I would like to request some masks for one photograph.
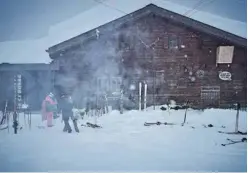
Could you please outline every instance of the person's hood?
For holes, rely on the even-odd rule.
[[[51,91],[48,96],[52,98],[54,97],[54,95]]]

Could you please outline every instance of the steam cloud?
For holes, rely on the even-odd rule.
[[[99,91],[95,82],[95,79],[100,78],[105,78],[120,77],[121,81],[120,83],[126,87],[125,89],[130,91],[130,86],[133,83],[129,83],[132,78],[136,80],[144,80],[149,73],[147,67],[139,63],[137,59],[140,58],[151,58],[155,55],[151,43],[154,42],[154,38],[151,34],[151,28],[137,27],[142,25],[138,22],[133,25],[125,26],[122,28],[111,31],[101,33],[99,28],[99,32],[80,45],[81,46],[65,57],[71,61],[73,60],[77,70],[79,73],[75,72],[74,67],[67,65],[67,73],[59,77],[58,83],[63,86],[69,86],[73,88],[71,92],[74,101],[78,103],[77,106],[84,107],[86,98],[88,93],[95,93]],[[124,99],[128,100],[128,94],[124,95]],[[138,83],[135,83],[137,92],[138,94]],[[120,91],[120,84],[116,89],[115,91]],[[135,78],[134,74],[140,77]],[[153,87],[148,85],[148,89]],[[107,80],[103,85],[106,84]],[[124,66],[128,68],[123,68]]]

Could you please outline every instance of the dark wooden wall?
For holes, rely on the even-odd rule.
[[[57,74],[57,79],[69,76],[72,82],[58,83],[57,88],[64,88],[69,84],[72,89],[78,87],[82,81],[91,81],[100,75],[113,76],[121,76],[126,89],[125,93],[129,93],[128,88],[131,83],[136,84],[136,90],[132,92],[137,101],[138,87],[138,81],[146,81],[148,84],[148,105],[153,104],[153,94],[155,94],[155,104],[163,104],[172,99],[179,103],[183,103],[188,99],[194,106],[205,106],[220,107],[229,106],[238,101],[246,107],[247,73],[246,75],[247,63],[247,48],[238,46],[221,39],[214,37],[176,23],[171,23],[170,21],[152,14],[150,14],[142,18],[123,25],[117,31],[106,33],[101,33],[98,40],[94,37],[64,52],[60,53],[55,60],[60,62],[60,70]],[[233,62],[230,66],[224,65],[216,66],[216,51],[218,46],[226,46],[235,46]],[[214,93],[209,100],[203,100],[202,87],[215,87],[219,88],[219,94]],[[232,81],[223,81],[219,79],[219,71],[229,71],[232,75]],[[171,49],[169,45],[169,37],[178,37],[179,45],[178,49]],[[112,66],[116,66],[119,71],[111,74]],[[197,75],[200,70],[204,71],[204,77],[198,77]],[[190,77],[195,77],[195,82],[190,81]],[[93,83],[90,87],[94,87]],[[154,80],[156,81],[154,86]]]
[[[50,74],[49,71],[45,71],[43,70],[41,71],[37,70],[27,71],[23,70],[15,71],[11,70],[1,71],[0,72],[0,94],[1,110],[4,104],[5,105],[6,100],[8,100],[8,110],[14,111],[14,76],[20,74],[22,75],[22,100],[30,106],[30,109],[36,111],[40,111],[42,102],[45,97],[50,91],[52,87],[52,79]]]

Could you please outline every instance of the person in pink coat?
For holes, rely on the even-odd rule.
[[[42,121],[47,121],[47,127],[52,127],[53,125],[53,117],[56,117],[57,111],[57,103],[56,98],[55,98],[53,93],[49,93],[49,94],[42,103]]]

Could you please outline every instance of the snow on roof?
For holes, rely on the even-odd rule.
[[[114,7],[112,8],[100,4],[93,8],[70,19],[55,25],[50,28],[48,36],[38,40],[18,41],[4,42],[0,43],[0,63],[6,62],[7,63],[47,63],[51,62],[48,53],[45,52],[48,48],[52,46],[67,40],[83,33],[98,27],[125,15],[125,14],[119,11],[114,9],[114,8],[119,9],[123,11],[128,14],[133,12],[144,7],[152,2],[154,4],[165,9],[181,14],[182,14],[189,10],[189,8],[175,4],[171,2],[160,0],[134,0],[136,1],[130,0],[120,1],[111,0],[107,1],[104,1],[104,3]],[[246,33],[247,29],[246,23],[241,22],[225,18],[208,13],[199,11],[192,16],[193,20],[194,19],[242,37],[246,38]]]
[[[103,6],[105,5],[101,4],[93,8],[66,21],[60,23],[51,27],[49,31],[49,39],[50,47],[93,29],[112,21],[137,10],[142,8],[151,3],[151,0],[130,0],[120,1],[111,0],[107,1],[104,1],[104,3],[112,7]],[[245,23],[225,18],[205,12],[198,11],[191,17],[194,19],[223,30],[245,38],[246,38],[247,27]],[[162,0],[153,0],[152,3],[162,8],[175,12],[179,14],[183,14],[189,10],[189,8],[175,4],[171,2]],[[120,11],[126,12],[124,13]]]
[[[50,57],[49,56],[45,51],[47,49],[47,45],[46,38],[42,38],[44,39],[34,40],[18,41],[0,42],[0,63],[12,63],[16,64],[29,63],[50,63],[51,61]]]

